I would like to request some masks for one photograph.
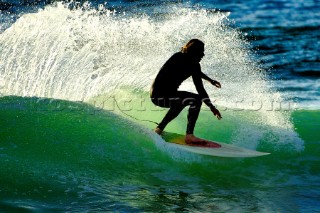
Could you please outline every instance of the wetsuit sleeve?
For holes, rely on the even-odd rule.
[[[213,80],[205,74],[202,72],[201,73],[201,78],[210,82],[211,84],[213,81]]]
[[[201,77],[201,73],[203,73],[199,70],[193,74],[192,77],[194,83],[197,91],[198,93],[201,97],[203,102],[204,102],[211,110],[214,106],[210,100],[208,95],[205,89],[204,88],[203,83]]]

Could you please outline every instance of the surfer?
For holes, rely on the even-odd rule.
[[[204,43],[197,39],[191,39],[186,45],[182,47],[181,51],[176,53],[168,59],[168,60],[162,67],[156,77],[151,87],[150,94],[151,99],[154,104],[161,107],[169,108],[169,110],[163,119],[155,129],[156,133],[161,134],[168,123],[178,116],[178,114],[182,111],[184,107],[189,106],[188,117],[188,121],[186,133],[185,142],[189,144],[206,142],[203,140],[193,135],[195,125],[203,102],[209,107],[212,112],[219,120],[222,118],[220,112],[212,103],[209,98],[207,93],[204,88],[202,79],[209,81],[210,83],[218,88],[221,88],[221,84],[217,81],[210,78],[201,71],[200,62],[204,55]],[[182,82],[191,76],[192,78],[198,94],[185,91],[177,91]]]

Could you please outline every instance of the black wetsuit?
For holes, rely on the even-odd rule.
[[[153,103],[158,106],[163,107],[170,108],[170,109],[158,126],[159,129],[163,130],[167,124],[175,118],[186,106],[190,105],[188,116],[187,134],[193,134],[195,124],[199,114],[202,103],[203,102],[211,109],[213,106],[203,86],[202,78],[203,74],[199,63],[193,62],[188,54],[180,52],[173,55],[162,67],[152,85],[150,95]],[[197,91],[199,94],[183,91],[177,91],[183,81],[190,77],[192,77]]]

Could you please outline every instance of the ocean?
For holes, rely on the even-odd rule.
[[[320,38],[320,1],[316,0],[213,0],[101,1],[6,0],[0,3],[0,212],[320,212]],[[150,85],[164,62],[192,38],[197,38],[205,42],[205,56],[201,62],[202,71],[223,84],[220,90],[204,81],[204,85],[210,97],[222,114],[222,120],[217,120],[207,108],[203,105],[195,130],[197,136],[272,154],[255,158],[226,158],[197,155],[172,146],[151,131],[165,114],[167,109],[155,107],[149,99]],[[187,108],[177,118],[168,125],[165,131],[180,133],[185,133],[187,119]],[[179,89],[195,92],[192,80],[188,79]]]

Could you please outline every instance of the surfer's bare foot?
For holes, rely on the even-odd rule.
[[[185,142],[188,144],[195,144],[204,145],[208,142],[205,140],[197,137],[192,134],[187,134],[185,138]]]
[[[187,134],[185,138],[185,142],[190,145],[203,145],[205,146],[210,145],[210,147],[215,148],[220,148],[221,146],[220,144],[210,141],[205,140],[197,137],[192,134]]]
[[[163,130],[159,129],[160,128],[155,128],[154,131],[155,132],[160,135],[162,134]]]

